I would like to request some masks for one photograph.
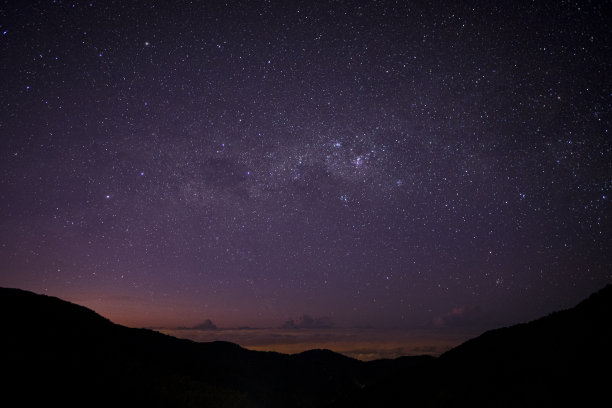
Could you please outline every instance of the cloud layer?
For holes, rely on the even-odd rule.
[[[374,329],[303,327],[299,330],[288,328],[248,329],[186,330],[160,330],[167,334],[200,342],[207,342],[220,340],[232,342],[249,349],[261,351],[273,351],[290,354],[298,353],[313,349],[328,349],[355,358],[366,361],[384,358],[393,358],[404,356],[428,354],[433,355],[438,355],[479,334],[479,331],[461,330],[453,330],[452,334],[438,329],[405,331],[401,330],[390,330],[382,331]]]
[[[289,329],[303,329],[305,328],[310,329],[331,328],[332,324],[331,319],[327,317],[322,317],[314,318],[306,314],[305,314],[295,319],[290,319],[283,324],[280,328]]]

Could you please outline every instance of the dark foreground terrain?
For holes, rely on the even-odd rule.
[[[315,350],[295,355],[250,351],[226,342],[199,343],[175,338],[145,329],[132,329],[117,325],[86,308],[57,299],[16,289],[0,289],[0,316],[2,323],[0,338],[3,401],[16,401],[13,406],[84,406],[187,407],[297,407],[480,406],[484,407],[565,406],[608,406],[611,400],[612,286],[608,286],[571,309],[558,312],[532,322],[488,332],[455,348],[438,358],[426,356],[362,362],[325,350]]]

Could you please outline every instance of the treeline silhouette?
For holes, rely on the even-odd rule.
[[[48,406],[231,407],[357,407],[406,406],[424,407],[459,406],[506,407],[545,406],[595,406],[598,400],[609,401],[610,370],[612,337],[612,286],[609,285],[572,309],[558,312],[532,322],[488,332],[457,347],[439,357],[423,356],[363,362],[326,350],[314,350],[295,355],[250,351],[228,342],[199,343],[171,337],[151,330],[129,328],[114,324],[89,309],[54,298],[17,289],[0,288],[2,370],[4,377],[2,388],[4,401],[16,401],[15,406]]]

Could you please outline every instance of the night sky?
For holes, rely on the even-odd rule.
[[[291,327],[356,327],[457,330],[467,327],[486,329],[526,321],[573,304],[612,281],[611,205],[612,197],[612,6],[610,2],[464,2],[340,1],[314,2],[260,1],[4,1],[0,9],[0,285],[49,294],[90,306],[115,322],[140,327],[186,327],[210,319],[217,327]]]

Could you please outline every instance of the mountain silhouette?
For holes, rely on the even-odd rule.
[[[611,382],[610,367],[612,356],[612,285],[608,285],[572,309],[556,312],[532,322],[490,331],[443,354],[439,359],[445,376],[445,402],[463,403],[460,405],[482,406],[597,406],[603,397],[610,399],[604,392]]]
[[[423,356],[363,362],[326,350],[313,350],[295,355],[250,351],[228,342],[199,343],[171,337],[151,330],[127,328],[113,323],[88,309],[56,298],[16,289],[0,288],[0,311],[3,324],[0,346],[3,351],[2,368],[5,375],[3,394],[5,401],[17,401],[17,405],[185,407],[303,407],[442,406],[590,406],[600,399],[607,400],[612,339],[612,286],[608,286],[570,310],[557,312],[532,322],[488,332],[453,349],[439,357]]]

